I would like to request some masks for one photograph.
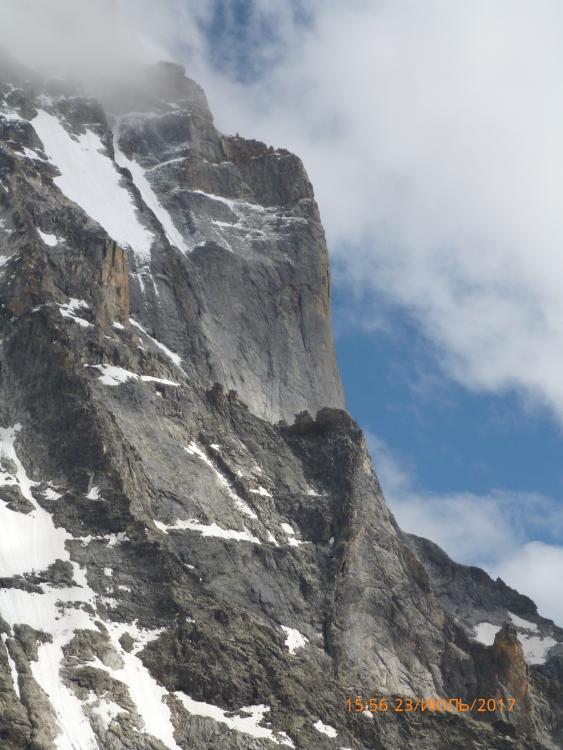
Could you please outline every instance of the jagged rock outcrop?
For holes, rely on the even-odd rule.
[[[531,603],[485,575],[456,565],[428,542],[406,537],[395,524],[372,468],[362,432],[345,411],[332,343],[328,262],[323,231],[311,188],[300,161],[290,153],[217,133],[203,93],[177,66],[160,65],[136,83],[98,103],[63,82],[42,83],[22,73],[6,75],[0,89],[0,495],[0,738],[7,750],[112,750],[318,748],[387,749],[558,748],[561,737],[561,631],[539,616]],[[420,709],[419,699],[478,698],[516,693],[517,710],[484,713]],[[369,712],[369,698],[385,698],[390,710]],[[411,700],[411,712],[394,711],[398,700]]]

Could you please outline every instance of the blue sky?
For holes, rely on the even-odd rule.
[[[420,485],[429,491],[447,493],[466,491],[484,493],[496,488],[519,491],[539,492],[557,497],[563,496],[563,444],[560,426],[547,409],[529,409],[514,392],[495,394],[470,391],[443,374],[428,344],[417,329],[407,322],[398,310],[390,314],[388,329],[369,332],[346,322],[347,292],[335,284],[333,295],[337,351],[349,409],[364,428],[380,437],[413,474]]]

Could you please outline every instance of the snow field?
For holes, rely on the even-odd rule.
[[[31,663],[32,675],[50,699],[61,731],[55,741],[57,750],[98,750],[98,745],[89,723],[83,713],[80,702],[59,678],[64,645],[69,642],[77,628],[94,629],[90,615],[80,608],[61,606],[61,603],[93,603],[94,593],[87,585],[85,575],[76,563],[72,563],[77,585],[61,589],[42,584],[43,594],[32,593],[17,589],[0,589],[0,613],[9,626],[24,623],[51,635],[51,642],[39,645],[37,661]],[[50,515],[38,505],[31,491],[36,484],[28,477],[15,449],[15,441],[21,426],[17,425],[10,428],[0,428],[0,455],[16,467],[15,481],[23,496],[34,506],[34,510],[27,515],[10,511],[3,503],[0,507],[0,524],[3,542],[0,546],[0,569],[5,577],[43,570],[58,559],[66,561],[71,559],[64,543],[70,536],[64,529],[56,528]],[[8,481],[4,472],[2,478],[3,484],[14,484]],[[21,544],[22,539],[30,540],[28,545]]]
[[[178,698],[188,713],[194,715],[212,719],[218,722],[226,724],[229,728],[257,739],[269,739],[275,744],[294,747],[293,741],[283,731],[275,735],[270,728],[261,726],[265,716],[270,710],[269,706],[261,705],[243,707],[234,712],[227,712],[219,707],[203,702],[194,700],[182,692],[177,692],[173,694]],[[246,714],[244,717],[236,714]]]
[[[61,731],[55,741],[56,750],[101,750],[97,740],[83,709],[83,705],[61,679],[60,673],[63,657],[63,648],[72,638],[77,629],[98,631],[94,622],[96,618],[83,605],[96,609],[98,597],[88,585],[85,571],[72,561],[75,585],[63,588],[54,588],[47,584],[41,584],[43,593],[32,593],[17,589],[0,589],[0,613],[10,627],[23,623],[48,634],[52,642],[39,644],[37,661],[30,662],[33,676],[49,698]],[[15,443],[20,427],[16,425],[10,428],[0,428],[0,458],[8,459],[16,469],[15,477],[0,471],[0,482],[5,485],[18,486],[23,496],[33,504],[34,511],[27,515],[11,511],[0,502],[0,526],[3,541],[0,547],[0,570],[2,575],[11,576],[44,569],[57,560],[70,561],[70,555],[64,543],[74,538],[63,529],[56,528],[50,515],[38,505],[30,490],[37,484],[28,477],[15,449]],[[161,740],[169,750],[180,750],[174,739],[169,707],[162,701],[168,692],[154,680],[137,656],[144,646],[163,632],[140,630],[136,624],[121,624],[106,622],[112,644],[122,659],[123,667],[110,673],[126,684],[148,733]],[[98,701],[93,708],[105,723],[123,710],[111,702]],[[136,639],[136,646],[132,653],[125,652],[118,640],[124,632],[129,632]],[[126,539],[125,533],[102,537],[111,546]],[[16,692],[17,688],[17,669],[10,661]],[[18,539],[29,539],[29,545],[18,544]],[[81,542],[88,543],[94,537],[85,537]]]
[[[46,155],[61,174],[53,181],[67,197],[79,206],[93,219],[98,222],[119,245],[131,248],[139,259],[145,260],[149,259],[154,236],[140,223],[132,197],[122,183],[123,179],[107,154],[100,138],[89,129],[74,139],[56,116],[40,110],[31,123],[43,144]]]
[[[558,643],[550,637],[544,637],[537,634],[538,628],[536,624],[528,621],[508,611],[510,620],[518,629],[518,638],[522,646],[525,660],[529,665],[536,665],[545,663],[550,649]],[[493,645],[496,634],[502,628],[489,622],[483,622],[475,625],[475,639],[487,646]]]

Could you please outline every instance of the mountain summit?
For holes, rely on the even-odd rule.
[[[404,534],[392,518],[373,470],[362,432],[346,412],[332,340],[328,254],[313,190],[299,159],[287,151],[217,132],[203,91],[177,65],[161,64],[99,101],[67,81],[45,80],[6,62],[0,71],[0,733],[5,750],[267,750],[276,745],[301,749],[412,750],[555,750],[563,745],[563,632],[538,614],[534,603],[478,569],[457,565],[431,542]]]

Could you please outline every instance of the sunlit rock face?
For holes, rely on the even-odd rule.
[[[539,616],[532,602],[477,569],[458,566],[433,544],[404,535],[392,518],[373,472],[362,432],[346,412],[332,343],[328,254],[312,188],[297,156],[256,142],[217,133],[203,91],[176,66],[164,63],[97,100],[69,82],[47,81],[7,63],[0,75],[0,739],[7,750],[61,750],[266,749],[276,745],[307,749],[559,748],[561,743],[562,632]],[[395,700],[507,698],[514,694],[517,709],[470,714],[395,710]],[[369,713],[369,698],[384,696],[389,711]]]

